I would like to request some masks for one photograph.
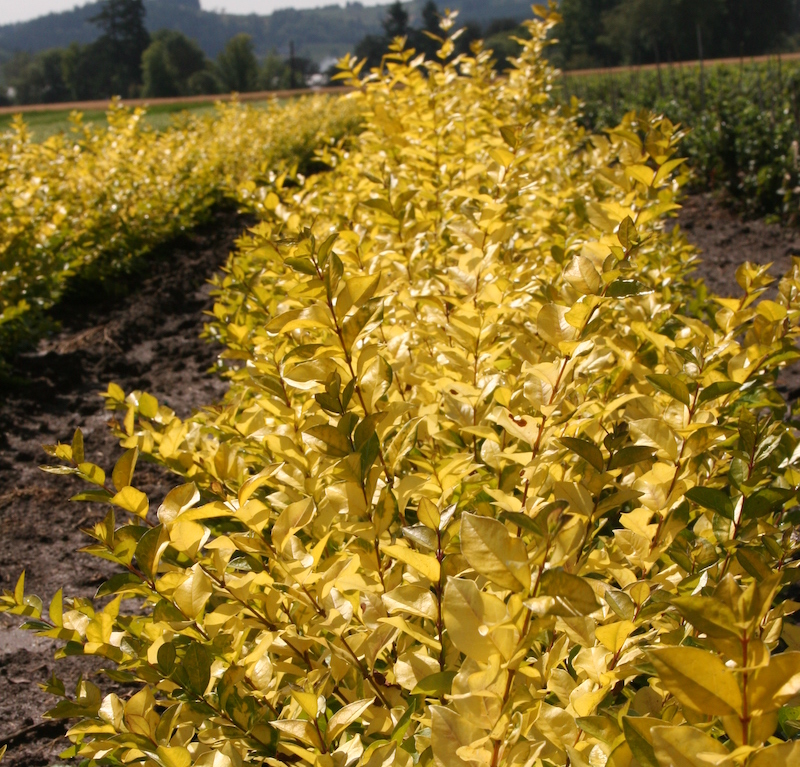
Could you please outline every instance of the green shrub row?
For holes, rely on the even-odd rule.
[[[563,75],[560,92],[563,99],[575,97],[581,102],[582,122],[592,133],[618,125],[625,112],[646,108],[665,115],[690,131],[682,145],[694,171],[694,185],[723,191],[747,215],[768,215],[797,222],[800,212],[800,62],[775,60],[768,64],[751,64],[706,66],[702,74],[699,68],[662,65],[659,70],[633,71],[626,74],[575,76]]]

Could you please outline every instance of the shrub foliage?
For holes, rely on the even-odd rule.
[[[725,192],[726,196],[747,214],[779,216],[796,224],[800,212],[800,157],[797,139],[800,128],[800,68],[796,62],[778,60],[768,64],[715,65],[702,71],[697,67],[663,66],[657,71],[632,71],[626,75],[594,75],[583,77],[565,77],[562,81],[562,93],[567,99],[574,95],[581,99],[582,123],[594,132],[615,126],[628,110],[645,108],[655,110],[692,128],[683,146],[699,185]]]
[[[103,656],[111,678],[138,686],[127,700],[83,680],[72,697],[53,679],[48,688],[64,697],[51,715],[75,718],[69,753],[102,764],[140,763],[153,767],[268,765],[492,767],[695,767],[800,763],[796,704],[800,690],[800,630],[784,619],[798,606],[778,596],[796,577],[800,439],[773,381],[779,369],[794,360],[800,302],[800,262],[767,299],[767,270],[748,264],[739,271],[741,297],[709,299],[686,279],[696,256],[680,234],[663,228],[683,176],[675,127],[665,118],[632,115],[605,136],[589,136],[548,98],[552,75],[540,56],[554,14],[539,8],[545,20],[527,23],[531,36],[508,79],[495,79],[487,50],[446,63],[423,62],[396,42],[384,72],[367,75],[355,96],[368,126],[352,147],[323,157],[335,170],[268,199],[263,222],[245,237],[221,280],[211,333],[226,342],[232,387],[226,401],[183,421],[151,395],[110,386],[105,395],[125,451],[109,474],[85,460],[82,435],[49,450],[63,464],[50,471],[76,474],[90,484],[78,498],[110,504],[85,551],[121,565],[93,600],[53,598],[47,613],[20,581],[1,608],[27,617],[26,626],[65,643],[61,653]],[[133,473],[138,456],[160,461],[186,479],[153,512]],[[344,77],[356,80],[359,67],[346,60]],[[453,43],[443,39],[441,62]]]
[[[108,113],[108,130],[84,125],[77,114],[72,132],[35,143],[21,118],[0,139],[0,343],[35,327],[41,310],[49,308],[58,298],[68,278],[78,272],[112,275],[137,256],[198,223],[213,204],[227,198],[250,210],[262,204],[253,194],[258,186],[266,193],[271,182],[313,156],[314,149],[332,134],[344,135],[352,130],[356,120],[346,104],[334,105],[319,99],[307,99],[285,106],[271,105],[262,110],[237,104],[219,105],[214,116],[182,118],[162,133],[147,126],[142,109],[130,110],[114,102]]]

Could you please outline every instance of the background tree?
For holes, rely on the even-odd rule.
[[[230,39],[224,50],[220,53],[217,59],[217,73],[224,90],[229,92],[233,91],[240,92],[254,91],[258,84],[259,70],[258,63],[254,51],[251,36],[244,34],[239,34]]]
[[[150,38],[145,25],[145,11],[143,0],[105,0],[101,11],[90,20],[102,31],[101,37],[92,44],[100,58],[104,60],[108,95],[120,95],[127,96],[135,94],[142,82],[141,66],[143,53],[150,44]]]
[[[604,14],[618,5],[619,0],[562,0],[559,11],[564,21],[555,29],[555,36],[559,42],[551,55],[559,66],[569,69],[616,64],[621,60],[615,48],[607,49],[600,38],[604,31],[603,22]]]
[[[205,56],[199,45],[179,32],[171,30],[162,30],[153,35],[153,41],[142,56],[143,84],[143,95],[150,97],[162,97],[188,95],[192,92],[190,81],[193,75],[206,69],[208,64]]]
[[[397,37],[403,37],[407,35],[409,30],[409,15],[407,11],[400,0],[396,0],[389,8],[386,16],[382,23],[386,37],[390,39]]]
[[[68,100],[70,93],[65,80],[64,71],[64,52],[57,49],[35,55],[25,52],[16,53],[5,66],[5,76],[7,84],[14,89],[16,102],[21,104],[52,103]]]
[[[260,90],[282,90],[289,88],[290,78],[290,68],[285,60],[279,56],[277,52],[273,50],[263,60],[259,72],[258,82]]]

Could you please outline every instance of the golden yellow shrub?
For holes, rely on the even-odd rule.
[[[800,261],[767,300],[767,270],[749,264],[739,271],[742,297],[708,299],[686,280],[696,256],[680,234],[663,228],[679,187],[676,127],[656,115],[632,114],[606,137],[587,136],[547,98],[552,76],[540,54],[555,15],[540,8],[546,20],[527,24],[531,36],[508,79],[495,79],[486,50],[443,64],[422,61],[396,43],[385,72],[368,75],[354,96],[367,127],[350,148],[327,153],[334,170],[269,199],[264,220],[241,244],[221,281],[211,332],[227,344],[232,389],[226,401],[183,422],[147,393],[107,389],[125,452],[110,475],[84,461],[82,435],[51,452],[95,487],[88,496],[112,506],[87,550],[124,568],[97,592],[108,604],[54,600],[47,618],[21,582],[0,608],[30,616],[27,626],[67,642],[65,651],[102,655],[115,663],[112,677],[140,683],[142,690],[125,702],[86,683],[56,713],[82,718],[70,731],[74,753],[91,760],[177,767],[304,763],[326,767],[432,764],[442,767],[649,767],[796,764],[800,631],[785,619],[797,606],[776,596],[796,576],[800,439],[773,384],[776,371],[797,358]],[[137,455],[155,458],[186,478],[151,515],[148,498],[133,486]],[[124,613],[119,600],[136,597],[146,609]]]

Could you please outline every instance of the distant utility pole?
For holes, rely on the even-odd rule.
[[[701,109],[705,109],[705,87],[704,64],[704,60],[701,27],[699,21],[696,26],[699,59],[700,77],[700,89]]]
[[[296,89],[295,76],[295,53],[294,42],[290,40],[289,48],[290,46],[290,56],[289,60],[290,72],[290,89]]]

